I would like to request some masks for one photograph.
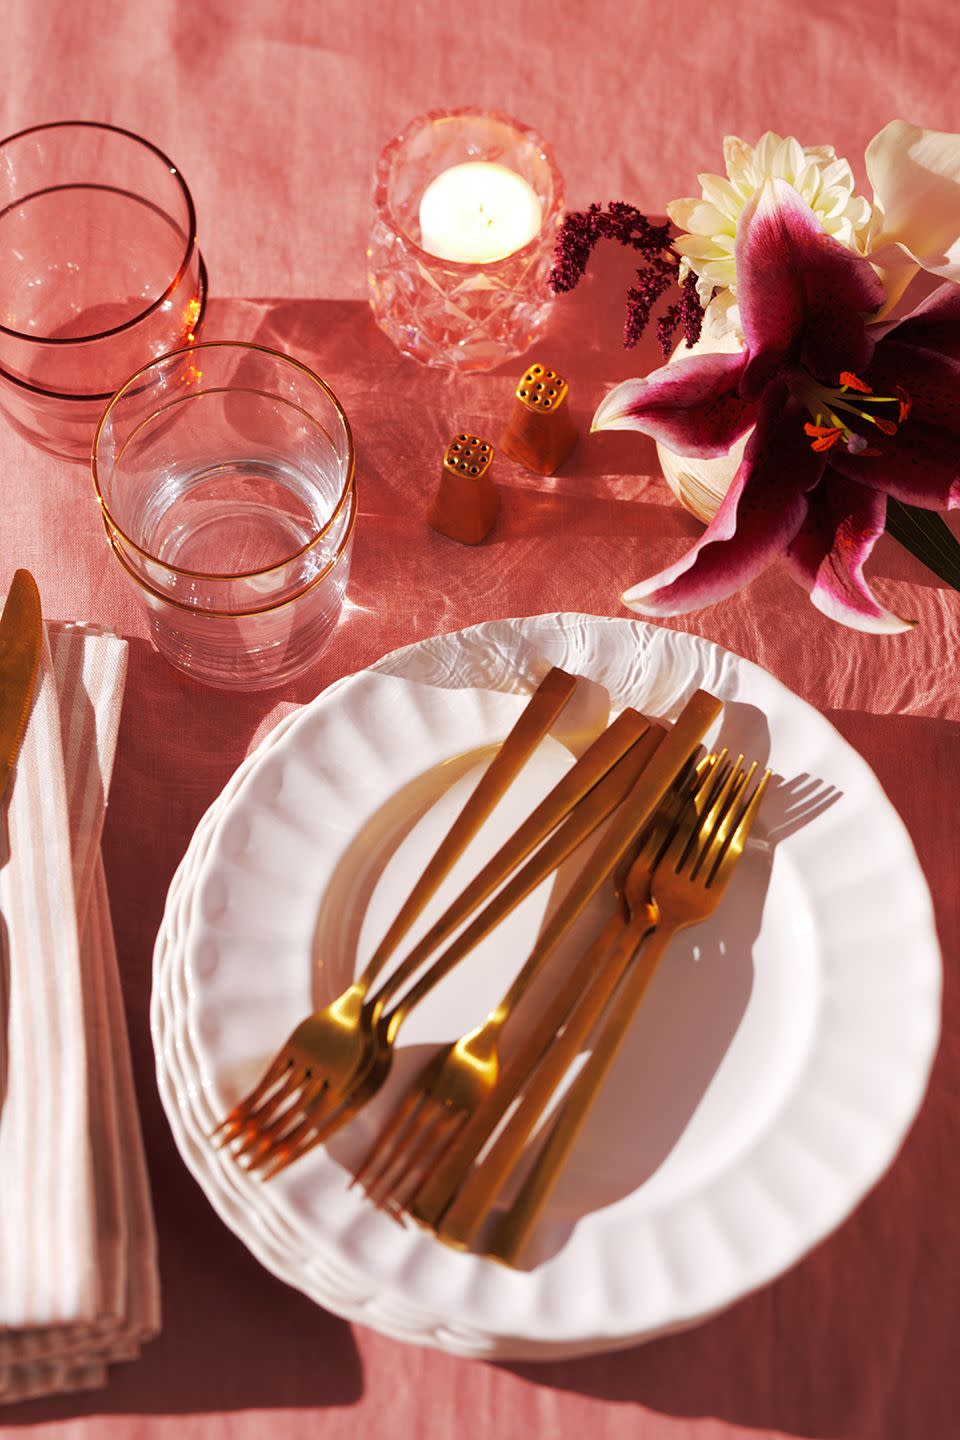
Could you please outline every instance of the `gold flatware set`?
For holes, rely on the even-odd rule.
[[[384,974],[408,931],[573,695],[577,679],[555,668],[546,675],[495,755],[362,973],[339,997],[298,1024],[258,1083],[213,1132],[246,1167],[268,1179],[332,1136],[378,1093],[389,1075],[398,1031],[415,1006],[490,932],[589,838],[599,833],[589,857],[550,915],[507,992],[479,1026],[435,1054],[409,1087],[354,1176],[373,1202],[396,1215],[407,1214],[453,1246],[470,1247],[511,1264],[517,1261],[670,940],[679,930],[707,919],[720,901],[744,848],[770,776],[722,752],[695,760],[703,739],[723,707],[714,697],[697,690],[669,728],[627,708],[593,743],[398,965]],[[586,952],[523,1026],[513,1019],[532,982],[589,903],[606,886],[612,892],[613,912]],[[585,1047],[590,1053],[535,1139],[537,1153],[508,1209],[494,1209],[563,1081]],[[509,1029],[513,1048],[502,1058],[500,1037]]]

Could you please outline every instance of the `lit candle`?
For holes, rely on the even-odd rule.
[[[419,215],[423,248],[439,258],[468,263],[488,263],[504,258],[525,245],[539,232],[542,222],[542,208],[535,191],[522,176],[502,165],[486,162],[465,162],[443,171],[427,186],[421,201]]]

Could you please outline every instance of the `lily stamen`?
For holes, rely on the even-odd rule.
[[[850,371],[841,371],[839,378],[841,387],[845,389],[851,389],[863,394],[868,395],[872,394],[872,389],[868,384]]]
[[[805,425],[805,433],[810,436],[811,448],[818,452],[829,450],[842,441],[850,453],[865,456],[881,453],[869,446],[859,426],[855,428],[843,417],[848,416],[873,427],[885,436],[894,436],[910,412],[910,396],[898,385],[893,395],[877,395],[865,381],[851,371],[842,371],[839,376],[840,386],[831,388],[812,381],[800,392],[814,423]],[[897,419],[874,413],[876,407],[897,406]]]

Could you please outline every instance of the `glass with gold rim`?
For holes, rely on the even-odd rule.
[[[321,654],[337,626],[347,582],[356,512],[353,442],[348,418],[329,386],[302,363],[276,351],[240,342],[217,342],[186,347],[158,359],[134,374],[110,401],[95,435],[93,477],[111,550],[145,607],[155,647],[172,663],[204,683],[251,691],[283,684],[307,670]]]
[[[178,168],[153,144],[128,130],[84,120],[34,126],[0,141],[0,405],[12,425],[32,443],[62,458],[88,460],[95,425],[110,395],[137,366],[196,337],[203,320],[207,291],[206,275],[196,239],[196,216],[191,194]]]

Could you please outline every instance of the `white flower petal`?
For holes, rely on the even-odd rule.
[[[794,180],[794,185],[804,200],[813,208],[821,191],[821,185],[820,170],[811,160],[806,160]]]
[[[736,229],[736,221],[725,215],[713,205],[704,200],[681,200],[671,202],[667,207],[667,213],[672,222],[683,230],[697,234],[717,237],[721,235],[734,237]]]
[[[826,222],[845,214],[848,202],[848,198],[844,192],[838,192],[835,188],[821,194],[816,207],[818,215]]]
[[[689,229],[687,218],[694,208],[703,202],[699,197],[680,197],[668,203],[666,207],[667,216],[678,228]]]
[[[712,281],[715,286],[734,287],[736,283],[736,263],[732,256],[729,260],[719,261],[707,261],[698,268],[701,276]]]
[[[867,173],[874,188],[876,205],[882,213],[882,224],[872,232],[870,259],[883,280],[887,297],[882,315],[892,308],[918,267],[955,282],[960,282],[960,135],[923,129],[895,119],[872,139],[866,151]]]
[[[843,215],[825,223],[824,227],[827,233],[840,243],[850,248],[856,248],[853,228],[848,219]]]
[[[728,288],[719,292],[705,307],[702,334],[709,339],[719,339],[729,334],[737,334],[739,327],[739,310],[734,295]]]
[[[773,173],[793,184],[798,174],[802,171],[805,161],[804,152],[798,141],[793,137],[786,137],[778,148],[776,165]]]
[[[825,189],[839,188],[848,193],[852,193],[855,186],[855,181],[851,167],[845,159],[838,159],[824,167],[822,171],[822,184]]]
[[[768,131],[763,135],[755,148],[754,155],[754,165],[759,174],[766,177],[771,177],[775,174],[774,165],[778,150],[782,142],[782,138],[776,132]]]
[[[746,176],[752,172],[754,160],[754,149],[736,135],[727,135],[723,141],[723,154],[726,171],[730,181],[736,184],[738,180]],[[702,183],[704,177],[700,177]]]
[[[703,275],[699,275],[696,283],[696,287],[698,298],[702,306],[706,308],[711,303],[715,288],[714,281]]]
[[[702,188],[703,199],[715,206],[722,213],[735,222],[743,205],[743,197],[728,180],[714,174],[704,173],[697,176]]]
[[[674,247],[679,254],[693,261],[718,259],[726,253],[720,248],[719,244],[710,237],[699,235],[680,235],[674,242]]]
[[[848,203],[846,213],[852,224],[858,230],[868,225],[872,215],[872,208],[865,196],[853,196]]]

